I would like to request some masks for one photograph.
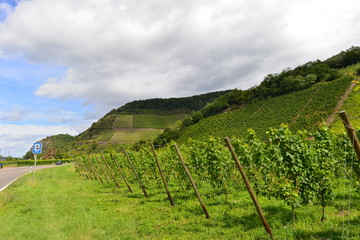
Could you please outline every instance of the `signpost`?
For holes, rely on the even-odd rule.
[[[39,155],[42,151],[42,143],[38,142],[40,143],[34,143],[32,148],[32,152],[34,155],[34,167],[36,167],[37,155],[38,153]],[[34,171],[33,184],[34,186],[35,178],[35,168]],[[31,170],[30,171],[31,173]]]
[[[36,167],[37,154],[40,154],[42,151],[42,143],[34,143],[32,150],[32,152],[34,155],[34,166]]]

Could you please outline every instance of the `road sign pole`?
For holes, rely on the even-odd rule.
[[[32,184],[34,187],[35,183],[35,171],[37,156],[38,155],[34,153],[34,166],[33,179]]]

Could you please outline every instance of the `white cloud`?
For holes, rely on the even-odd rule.
[[[3,156],[7,156],[9,155],[17,157],[22,157],[31,148],[33,143],[42,139],[48,136],[59,134],[66,134],[75,135],[79,133],[70,126],[52,126],[38,125],[28,124],[24,125],[8,124],[0,124],[0,147],[1,151],[0,154]]]
[[[64,66],[69,69],[63,78],[51,78],[36,90],[37,95],[64,99],[81,98],[90,103],[102,104],[108,106],[117,106],[131,100],[152,97],[164,97],[186,95],[233,87],[246,88],[260,82],[267,73],[279,71],[319,57],[328,57],[359,42],[358,1],[352,0],[339,2],[322,0],[316,1],[238,1],[225,0],[207,1],[165,1],[161,0],[146,2],[137,0],[127,1],[107,0],[101,1],[43,0],[21,1],[15,11],[10,14],[6,22],[0,24],[0,53],[9,57],[23,56],[30,61]]]

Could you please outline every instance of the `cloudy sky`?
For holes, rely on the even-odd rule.
[[[157,97],[179,97],[232,88],[245,89],[260,83],[266,74],[279,72],[288,67],[292,68],[311,60],[327,58],[341,51],[360,44],[360,0],[335,1],[331,0],[253,0],[209,0],[151,0],[147,1],[129,0],[0,0],[0,147],[2,156],[22,157],[35,141],[54,134],[65,133],[75,135],[84,130],[110,110],[133,100]]]

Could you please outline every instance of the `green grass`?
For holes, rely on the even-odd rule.
[[[121,189],[117,189],[111,184],[103,184],[78,176],[74,170],[74,166],[64,166],[36,172],[36,185],[31,184],[32,175],[24,176],[0,194],[0,240],[34,239],[38,240],[47,239],[55,240],[60,239],[170,239],[269,239],[262,226],[247,192],[242,187],[232,188],[227,203],[223,195],[212,198],[204,197],[204,201],[208,208],[211,219],[205,219],[200,207],[191,190],[183,191],[169,184],[176,206],[171,208],[161,185],[153,185],[148,188],[149,199],[145,199],[135,183],[131,183],[135,193],[130,194],[123,184]],[[351,212],[347,211],[348,201],[343,199],[344,185],[341,183],[336,191],[336,196],[327,209],[327,218],[325,222],[320,222],[321,208],[317,203],[297,209],[297,218],[294,223],[289,223],[291,219],[291,209],[280,201],[259,198],[261,204],[274,235],[274,239],[341,239],[343,232],[346,239],[360,239],[360,198],[359,193],[352,192],[351,207]],[[200,185],[200,193],[205,190]]]
[[[116,130],[110,130],[108,131],[104,131],[101,136],[96,140],[100,141],[111,141],[112,138],[116,132]]]
[[[129,130],[125,130],[117,131],[114,135],[112,140],[115,141],[127,143],[133,143],[138,141],[142,139],[153,139],[155,138],[163,131],[159,129],[140,129],[142,130],[134,129],[127,129]]]
[[[173,127],[176,121],[178,121],[184,119],[184,118],[189,115],[183,114],[180,114],[176,115],[163,116],[157,115],[135,115],[133,116],[134,120],[133,125],[134,128],[156,128],[163,129],[169,127]]]
[[[358,83],[353,92],[351,92],[346,100],[343,105],[342,110],[346,110],[347,113],[350,119],[352,126],[357,129],[360,129],[360,83],[359,85]],[[337,133],[343,132],[344,130],[344,126],[342,123],[341,118],[337,117],[334,122],[331,126],[331,130]]]
[[[117,117],[113,126],[113,127],[118,128],[131,128],[132,126],[133,116],[131,115],[117,115]]]
[[[187,116],[189,115],[185,114],[177,114],[175,115],[168,115],[164,116],[160,115],[118,115],[114,123],[114,128],[156,128],[163,129],[169,127],[173,127],[176,121],[182,120],[183,119]]]

